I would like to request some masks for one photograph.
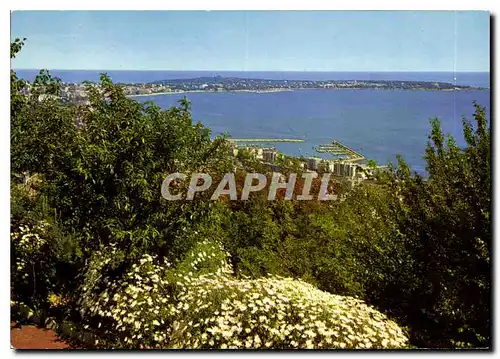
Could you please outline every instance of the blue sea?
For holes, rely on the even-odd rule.
[[[461,121],[463,116],[471,118],[474,111],[473,100],[485,107],[489,117],[490,91],[426,91],[368,90],[304,90],[267,93],[185,93],[186,97],[192,102],[193,118],[211,128],[214,136],[227,131],[234,138],[257,138],[304,138],[304,143],[275,143],[276,148],[288,154],[309,156],[316,155],[327,158],[327,154],[318,155],[314,150],[315,146],[337,140],[349,146],[381,164],[395,161],[396,155],[400,154],[415,171],[425,174],[425,163],[423,157],[430,127],[429,119],[436,117],[441,121],[444,132],[453,135],[460,146],[464,144]],[[98,81],[100,72],[107,72],[114,82],[137,83],[166,79],[187,78],[216,75],[252,78],[299,80],[392,80],[415,81],[440,81],[463,85],[490,87],[490,73],[455,73],[351,72],[253,72],[161,71],[61,71],[55,70],[50,72],[66,82]],[[174,105],[185,95],[140,96],[135,99],[142,101],[153,101],[164,108]],[[17,75],[31,81],[38,71],[31,70],[19,70]]]

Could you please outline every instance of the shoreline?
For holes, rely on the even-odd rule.
[[[490,91],[490,88],[468,89],[424,89],[420,88],[410,89],[397,89],[364,88],[298,88],[294,89],[281,89],[259,90],[243,90],[221,91],[192,90],[180,91],[157,92],[155,93],[140,94],[126,95],[126,97],[132,98],[139,97],[143,97],[165,95],[171,95],[193,93],[211,93],[215,94],[228,93],[254,93],[261,94],[270,93],[285,92],[298,91],[321,90],[335,91],[338,90],[365,90],[388,91],[424,91],[443,92],[466,91]]]
[[[272,93],[289,91],[304,90],[309,90],[307,89],[274,89],[270,90],[244,90],[222,91],[217,91],[195,90],[177,91],[161,92],[142,94],[126,95],[126,97],[144,97],[149,96],[166,95],[170,95],[190,93],[215,93],[213,94],[222,93],[237,93],[241,92],[252,93]]]

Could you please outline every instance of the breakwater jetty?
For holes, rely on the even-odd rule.
[[[331,144],[324,145],[320,145],[315,149],[319,153],[329,153],[333,155],[338,157],[342,157],[342,161],[355,162],[365,160],[365,156],[347,146],[343,144],[338,141],[334,140]]]
[[[228,141],[233,142],[251,143],[256,142],[266,142],[264,143],[271,142],[304,142],[304,140],[302,139],[279,138],[274,138],[276,139],[270,138],[228,138]]]

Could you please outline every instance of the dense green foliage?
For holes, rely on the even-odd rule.
[[[417,175],[412,176],[402,160],[392,186],[403,199],[396,208],[398,221],[406,246],[414,261],[412,270],[415,275],[411,296],[402,298],[406,303],[399,314],[404,310],[410,321],[417,323],[421,338],[425,342],[430,338],[442,336],[441,345],[469,343],[473,345],[488,345],[491,327],[491,256],[492,244],[491,221],[491,151],[490,134],[484,109],[475,104],[475,130],[469,121],[463,119],[463,132],[468,147],[460,149],[449,135],[445,142],[437,119],[432,119],[432,129],[426,153],[428,181]]]
[[[211,193],[197,194],[194,201],[166,201],[161,195],[161,183],[168,173],[210,172],[215,184],[223,173],[235,171],[238,189],[246,171],[266,171],[266,167],[241,150],[236,161],[225,138],[210,139],[210,130],[192,121],[189,102],[183,99],[179,105],[163,111],[153,103],[139,103],[128,98],[104,73],[99,84],[87,83],[88,104],[78,106],[62,103],[57,96],[61,82],[44,71],[30,85],[11,72],[11,285],[14,298],[41,309],[58,310],[100,336],[100,347],[323,347],[381,347],[405,345],[404,335],[393,321],[406,328],[412,345],[423,347],[491,346],[491,155],[490,132],[485,110],[476,104],[475,125],[464,119],[465,148],[458,147],[452,138],[445,138],[436,119],[431,121],[432,128],[426,153],[428,178],[414,174],[402,160],[388,172],[355,187],[339,182],[334,185],[341,201],[266,200],[266,191],[251,194],[249,201],[209,200]],[[300,172],[298,161],[285,157],[278,159],[284,173]],[[271,299],[276,306],[249,311],[250,293],[263,303]],[[243,333],[230,322],[217,322],[218,312],[230,317],[237,311]],[[11,58],[23,47],[20,40],[11,44]],[[342,327],[341,318],[347,318],[349,329]],[[368,318],[378,318],[374,328]]]

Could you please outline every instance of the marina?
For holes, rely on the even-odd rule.
[[[343,161],[350,162],[356,162],[360,161],[365,160],[365,156],[343,144],[338,141],[334,140],[331,144],[325,145],[320,145],[316,148],[316,152],[321,153],[329,153],[337,157]]]
[[[333,155],[333,159],[325,159],[318,157],[301,157],[302,167],[308,171],[314,171],[329,172],[334,175],[348,178],[361,180],[366,178],[366,174],[372,172],[367,166],[359,163],[367,158],[363,155],[346,145],[334,139],[330,144],[321,144],[313,149],[318,153],[325,153]],[[248,151],[257,159],[262,161],[267,164],[273,165],[277,159],[284,155],[280,153],[273,147],[264,147],[262,143],[281,142],[304,142],[304,140],[298,139],[281,139],[259,138],[250,138],[246,139],[228,139],[232,144],[231,153],[237,157],[239,150],[244,150]]]

